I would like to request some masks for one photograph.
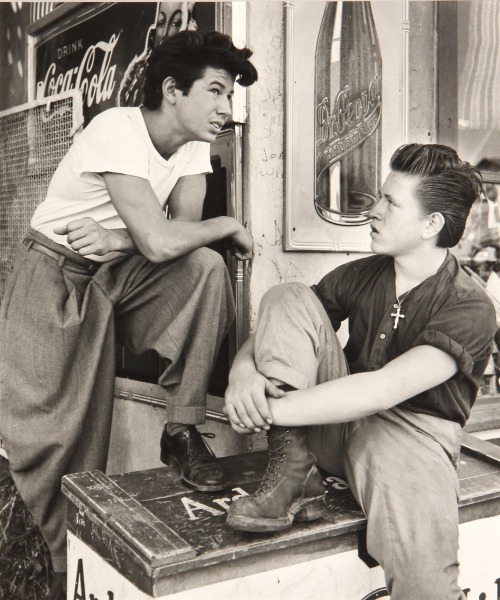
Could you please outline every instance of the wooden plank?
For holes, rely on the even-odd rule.
[[[222,459],[232,489],[218,495],[198,492],[188,489],[180,482],[178,472],[163,468],[109,477],[97,472],[69,476],[70,486],[65,482],[64,490],[70,501],[69,522],[70,530],[122,573],[140,589],[150,594],[166,588],[173,579],[180,582],[184,576],[203,578],[210,572],[213,576],[230,577],[235,559],[250,572],[267,569],[277,561],[291,563],[303,561],[310,553],[325,554],[356,548],[356,531],[364,527],[365,519],[359,507],[347,489],[335,489],[336,481],[327,481],[327,517],[314,523],[298,523],[286,532],[263,534],[249,534],[230,530],[226,526],[226,511],[232,498],[240,493],[252,493],[258,485],[267,462],[267,453],[261,452]],[[132,539],[137,530],[131,531],[128,536],[123,529],[127,524],[124,520],[120,528],[116,528],[116,518],[130,507],[137,513],[137,504],[141,505],[148,514],[169,531],[175,530],[176,534],[193,551],[192,555],[176,555],[174,560],[163,560],[157,544],[158,556],[147,558],[142,543],[134,544]],[[109,478],[116,486],[110,494]],[[146,550],[151,550],[151,543]]]
[[[498,472],[498,468],[493,464],[484,461],[470,454],[466,449],[462,449],[458,467],[458,475],[461,483],[467,479],[476,477],[485,474],[494,473]]]
[[[267,462],[266,451],[220,458],[229,482],[227,490],[215,494],[196,492],[182,485],[178,472],[166,468],[116,475],[108,478],[101,473],[87,473],[69,476],[71,491],[65,480],[65,492],[74,506],[70,512],[70,529],[145,592],[157,595],[173,587],[180,589],[187,585],[186,578],[201,585],[206,577],[223,579],[231,578],[235,563],[249,573],[272,569],[278,564],[292,564],[314,557],[356,548],[359,533],[364,531],[367,520],[343,481],[322,473],[326,489],[326,513],[324,517],[311,523],[296,523],[288,530],[271,533],[253,533],[232,531],[226,525],[226,514],[232,500],[237,496],[253,493],[259,484]],[[470,440],[465,436],[466,446],[462,454],[458,470],[461,488],[460,511],[461,522],[500,514],[500,463],[496,462],[492,449],[476,439]],[[174,548],[180,547],[179,552],[165,552],[163,537]],[[154,539],[147,538],[151,530]]]
[[[196,551],[172,529],[152,514],[140,503],[107,476],[98,471],[71,474],[63,478],[62,488],[64,493],[78,509],[95,523],[105,527],[118,545],[131,549],[133,553],[140,557],[153,568],[159,564],[163,565],[183,559],[192,558],[196,555]]]
[[[226,513],[232,499],[238,495],[253,493],[259,484],[268,460],[266,451],[221,458],[228,482],[227,490],[218,494],[202,493],[187,489],[179,480],[179,473],[165,468],[113,476],[128,493],[142,502],[147,509],[175,531],[197,551],[196,559],[180,562],[176,565],[168,565],[156,571],[156,577],[170,576],[190,570],[250,559],[256,561],[269,552],[274,556],[283,552],[290,554],[305,552],[304,547],[316,548],[325,543],[331,548],[348,543],[352,548],[356,548],[356,532],[365,526],[365,518],[360,508],[347,488],[339,489],[335,479],[330,479],[325,473],[325,483],[327,487],[326,504],[327,508],[325,517],[313,523],[297,523],[287,531],[263,534],[254,534],[230,530],[226,525]]]
[[[262,552],[273,552],[283,548],[291,548],[344,534],[348,532],[363,530],[365,519],[361,510],[348,490],[338,490],[327,488],[326,504],[327,508],[326,516],[316,522],[307,524],[295,523],[292,529],[278,533],[262,534],[235,533],[225,526],[226,511],[231,499],[242,492],[253,493],[261,479],[267,460],[267,452],[221,458],[229,481],[228,492],[217,495],[197,493],[187,489],[180,483],[174,472],[158,469],[142,473],[113,476],[132,494],[136,494],[154,515],[174,529],[197,551],[196,565],[201,566],[224,561],[226,556],[236,559],[252,555],[256,556]],[[472,504],[497,498],[500,492],[496,467],[472,456],[464,451],[459,468],[462,492],[461,497],[461,508],[470,512]],[[186,518],[186,507],[193,506],[192,518]],[[175,567],[180,571],[190,566],[186,564]]]
[[[348,490],[336,490],[327,488],[325,517],[311,523],[295,523],[293,527],[285,531],[270,533],[252,533],[233,531],[226,526],[226,512],[232,498],[243,492],[250,494],[258,487],[258,482],[242,482],[222,497],[185,490],[184,494],[174,494],[168,497],[145,502],[145,506],[161,520],[171,527],[175,527],[180,536],[188,542],[197,552],[197,562],[199,566],[227,560],[239,559],[243,557],[300,545],[358,530],[365,526],[365,518],[360,508]],[[192,514],[187,514],[188,509]]]
[[[497,394],[493,395],[487,396],[482,396],[478,398],[472,409],[471,414],[464,428],[464,431],[469,433],[486,430],[500,428],[500,396]]]
[[[500,514],[500,463],[498,459],[499,448],[490,443],[479,439],[469,434],[464,433],[462,452],[459,467],[460,490],[459,517],[461,523],[494,516]]]
[[[134,549],[126,545],[107,524],[99,519],[87,509],[79,508],[69,494],[68,513],[68,531],[74,534],[79,539],[84,542],[99,556],[140,589],[151,594],[153,588],[152,584],[154,580],[153,570],[149,561],[136,553]]]
[[[326,516],[315,523],[296,523],[293,528],[283,532],[263,534],[253,534],[231,531],[225,524],[227,510],[232,499],[240,494],[252,494],[259,484],[268,459],[266,451],[221,458],[228,482],[227,490],[218,494],[196,492],[185,487],[179,480],[179,475],[174,471],[163,468],[142,472],[112,476],[115,480],[162,521],[175,530],[197,551],[196,564],[207,564],[222,560],[225,554],[230,560],[258,552],[276,550],[358,530],[364,527],[365,517],[348,489],[335,489],[336,481],[327,481],[329,475],[325,474],[325,482],[327,486],[326,505]]]
[[[500,468],[500,447],[487,441],[474,436],[466,432],[462,432],[462,448],[468,453],[484,461],[492,464]]]

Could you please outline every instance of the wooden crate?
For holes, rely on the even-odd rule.
[[[200,493],[187,489],[180,481],[176,473],[162,468],[107,477],[98,471],[71,475],[64,478],[63,487],[69,506],[69,590],[77,597],[83,597],[82,591],[99,598],[141,600],[149,598],[215,598],[238,593],[240,598],[323,598],[321,590],[328,583],[332,598],[359,600],[387,597],[383,590],[383,574],[380,567],[370,568],[370,559],[364,551],[365,517],[342,480],[325,475],[327,513],[325,517],[312,523],[298,523],[284,532],[263,534],[236,532],[225,527],[226,513],[231,500],[241,494],[252,493],[258,485],[267,460],[265,451],[222,458],[229,482],[227,491],[216,494]],[[461,550],[466,556],[475,544],[475,533],[471,528],[483,524],[488,532],[497,530],[490,543],[500,544],[500,447],[467,436],[459,468],[461,487],[460,518],[467,542]],[[474,580],[476,567],[462,564],[464,586],[478,594],[487,592],[493,597],[495,577],[500,577],[500,570],[482,575],[479,581]],[[478,533],[477,547],[473,554],[484,565],[495,548]]]

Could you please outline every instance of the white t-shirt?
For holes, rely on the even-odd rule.
[[[205,142],[189,142],[180,147],[167,161],[155,150],[139,107],[117,107],[104,111],[95,117],[77,138],[58,166],[49,185],[46,199],[38,206],[31,220],[31,227],[58,243],[69,247],[65,237],[54,233],[53,228],[84,217],[90,217],[107,229],[125,228],[124,224],[113,205],[101,173],[111,172],[141,177],[149,181],[164,211],[167,205],[169,196],[180,177],[211,172],[210,155],[210,145]]]

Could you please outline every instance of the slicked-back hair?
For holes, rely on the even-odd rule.
[[[172,77],[175,81],[177,88],[187,95],[195,81],[202,78],[207,67],[225,69],[239,84],[246,87],[254,83],[257,79],[257,72],[254,66],[249,60],[253,52],[247,48],[236,48],[230,36],[217,32],[211,32],[203,34],[197,31],[182,31],[162,41],[152,52],[148,60],[146,71],[144,89],[144,106],[152,110],[158,109],[161,105],[163,96],[162,85],[166,77]]]
[[[423,210],[427,214],[438,212],[443,215],[445,223],[439,234],[437,242],[438,247],[447,248],[455,246],[459,241],[463,234],[468,216],[473,203],[480,196],[482,189],[482,181],[481,172],[467,162],[461,160],[455,150],[447,146],[435,144],[419,144],[413,143],[399,147],[391,158],[390,167],[393,171],[418,176],[420,180],[416,192]]]

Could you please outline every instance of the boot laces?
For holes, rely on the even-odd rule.
[[[289,430],[284,430],[282,434],[278,434],[273,438],[273,442],[269,444],[268,450],[269,452],[269,461],[262,480],[258,488],[255,493],[257,495],[262,495],[273,489],[276,479],[279,475],[286,456],[285,448],[290,444],[290,440],[284,439]]]

